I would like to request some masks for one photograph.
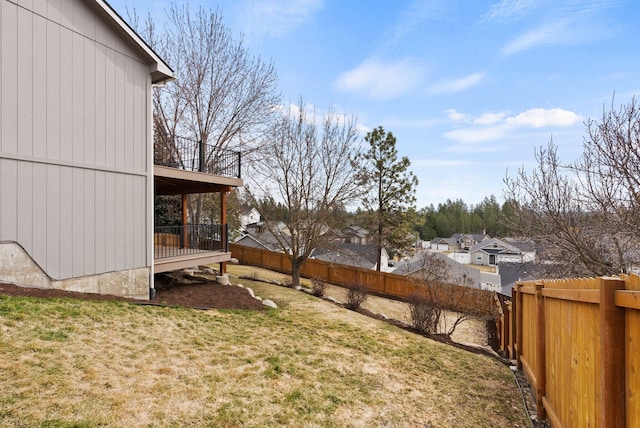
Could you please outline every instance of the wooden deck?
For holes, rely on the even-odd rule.
[[[192,267],[231,261],[231,253],[220,250],[216,251],[212,251],[189,248],[181,248],[174,246],[164,246],[156,245],[154,248],[154,273],[159,273]],[[164,257],[162,256],[169,254],[171,256]]]

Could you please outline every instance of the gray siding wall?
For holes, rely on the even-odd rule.
[[[14,241],[20,244],[53,279],[62,279],[150,266],[151,221],[147,205],[151,199],[149,182],[152,171],[147,151],[150,140],[150,78],[148,65],[141,61],[134,50],[115,34],[84,0],[0,0],[0,241]]]

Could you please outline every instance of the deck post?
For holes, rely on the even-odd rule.
[[[227,221],[227,192],[223,191],[220,194],[220,237],[221,241],[220,241],[224,251],[228,251],[228,246]],[[219,270],[221,275],[226,274],[226,262],[219,262]]]

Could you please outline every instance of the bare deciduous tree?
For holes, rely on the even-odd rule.
[[[418,255],[418,270],[412,276],[416,277],[425,281],[433,281],[469,287],[474,287],[474,280],[464,272],[456,272],[447,260],[447,256],[437,252],[431,251],[421,251]]]
[[[354,160],[358,152],[355,118],[346,118],[331,110],[320,119],[316,117],[315,111],[307,111],[301,98],[298,105],[282,113],[281,118],[272,129],[270,140],[272,144],[266,145],[261,153],[262,160],[253,164],[254,172],[251,176],[250,190],[267,228],[282,250],[290,255],[292,270],[292,286],[299,286],[300,270],[314,248],[325,245],[327,226],[331,225],[333,213],[356,200],[361,192],[355,180],[355,167]],[[259,201],[281,200],[289,213],[286,219],[273,217],[272,211],[264,208]]]
[[[540,261],[548,276],[561,277],[588,275],[608,275],[631,271],[640,267],[640,217],[640,110],[635,99],[616,110],[604,111],[600,121],[590,120],[586,123],[587,135],[584,140],[582,156],[572,164],[562,164],[557,153],[557,146],[552,142],[536,151],[537,168],[530,172],[521,169],[514,178],[506,177],[505,197],[514,205],[517,216],[517,225],[522,235],[532,238],[538,245]]]
[[[410,295],[407,301],[409,309],[409,316],[412,326],[417,330],[424,333],[433,334],[443,334],[449,337],[453,334],[459,325],[468,320],[476,318],[473,314],[456,311],[446,311],[441,304],[434,291],[439,289],[434,287],[424,289]]]
[[[173,137],[178,135],[201,141],[211,147],[206,152],[205,164],[214,164],[226,150],[243,151],[243,161],[248,161],[251,154],[258,146],[274,118],[274,106],[280,103],[280,97],[277,91],[277,73],[272,63],[267,63],[249,53],[241,40],[234,39],[230,29],[223,24],[220,12],[200,7],[194,12],[186,5],[172,4],[167,13],[167,22],[159,32],[149,16],[140,30],[148,42],[175,71],[176,80],[154,91],[154,123],[157,135],[165,136],[165,144],[173,144]],[[199,223],[202,210],[202,197],[198,196],[191,201],[189,209],[193,223]],[[136,15],[131,20],[135,27],[139,27]]]

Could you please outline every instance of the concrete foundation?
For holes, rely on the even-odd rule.
[[[30,256],[20,245],[14,242],[1,242],[0,247],[0,282],[10,283],[21,286],[49,289],[58,289],[70,291],[106,294],[145,300],[149,300],[150,278],[151,267],[145,267],[58,280],[50,278],[46,273]]]

